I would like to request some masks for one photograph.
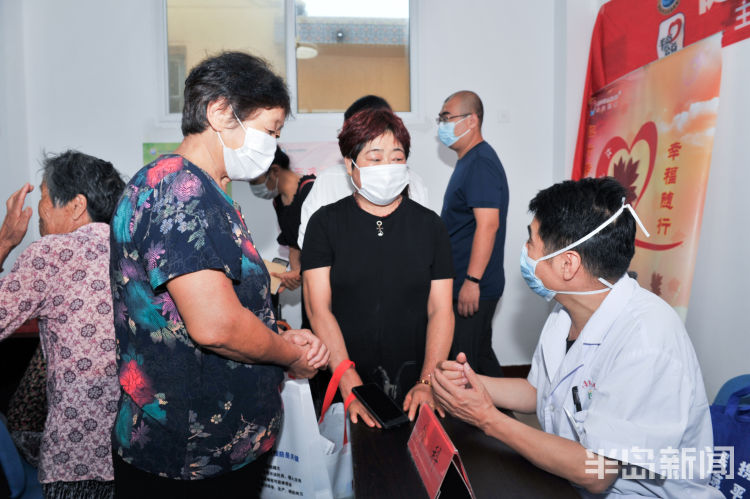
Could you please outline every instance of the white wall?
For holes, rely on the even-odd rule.
[[[0,200],[4,201],[16,190],[31,178],[32,165],[29,161],[26,148],[27,132],[27,123],[25,101],[26,95],[25,88],[22,10],[20,2],[12,2],[1,0],[0,5],[0,117],[0,141],[2,181],[0,181]],[[4,268],[9,269],[14,259],[33,239],[32,233],[9,256]],[[34,233],[33,229],[29,232]]]
[[[503,364],[529,363],[548,306],[527,289],[518,270],[519,252],[529,220],[527,202],[538,190],[567,177],[572,157],[590,36],[599,0],[512,2],[418,0],[419,20],[414,38],[418,46],[417,111],[406,123],[412,134],[412,166],[428,183],[431,207],[438,211],[456,157],[436,141],[434,118],[448,93],[465,88],[477,91],[485,103],[485,138],[495,147],[505,167],[511,188],[506,247],[506,291],[494,321],[496,353]],[[55,152],[71,147],[108,159],[129,176],[141,167],[143,141],[179,141],[179,124],[162,122],[162,6],[157,0],[51,2],[47,0],[0,0],[0,112],[0,148],[3,152],[2,200],[27,179],[38,185],[38,162],[42,149]],[[737,199],[748,169],[738,168],[748,128],[746,117],[735,110],[750,108],[739,87],[748,80],[747,42],[726,49],[720,117],[688,324],[704,369],[710,397],[729,375],[748,370],[749,336],[739,314],[744,304],[743,283],[748,277],[746,222],[740,218],[743,206]],[[233,188],[262,254],[270,259],[277,252],[275,219],[270,203],[253,198],[246,185]],[[281,141],[332,140],[341,124],[340,114],[315,118],[300,115],[286,124]],[[292,319],[291,308],[283,312]]]
[[[747,256],[750,249],[747,215],[748,186],[750,186],[750,166],[747,149],[750,132],[750,94],[747,89],[750,78],[750,38],[722,49],[722,74],[718,118],[694,277],[686,324],[702,367],[708,395],[711,399],[726,380],[737,375],[750,373],[750,329],[746,315],[748,304],[747,284],[750,279],[750,261]]]

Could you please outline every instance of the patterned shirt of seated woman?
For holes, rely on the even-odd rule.
[[[41,445],[39,476],[47,498],[81,493],[87,497],[109,497],[112,493],[113,471],[110,438],[119,396],[115,351],[115,337],[112,319],[112,299],[109,282],[109,221],[125,183],[110,163],[73,150],[44,159],[41,199],[38,206],[41,239],[31,244],[17,259],[8,275],[0,281],[0,339],[5,338],[28,318],[39,318],[40,338],[47,363],[47,389],[48,409]],[[26,233],[33,209],[23,206],[26,196],[34,188],[27,184],[11,196],[7,204],[8,209],[0,233],[0,263],[4,262],[10,250],[21,242]]]
[[[327,345],[331,354],[330,368],[334,369],[345,359],[354,360],[356,367],[345,372],[339,386],[341,397],[347,401],[353,388],[366,382],[377,382],[413,419],[421,403],[435,407],[428,381],[436,363],[447,358],[453,335],[453,321],[451,292],[453,272],[448,232],[437,214],[402,195],[409,180],[407,164],[410,142],[409,135],[401,120],[389,110],[369,110],[359,111],[345,122],[339,137],[339,146],[356,193],[317,211],[310,220],[305,237],[302,264],[306,306],[313,330]],[[355,400],[349,408],[352,422],[361,417],[370,427],[376,424],[362,404]]]

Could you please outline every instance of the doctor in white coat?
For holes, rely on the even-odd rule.
[[[584,496],[627,497],[723,497],[707,483],[712,464],[712,430],[709,407],[698,361],[681,319],[665,301],[639,286],[626,272],[633,255],[637,216],[626,200],[626,190],[612,177],[563,182],[539,192],[528,207],[534,215],[521,256],[521,272],[532,290],[549,301],[558,301],[541,331],[528,378],[490,378],[477,375],[461,353],[455,361],[443,361],[433,373],[432,384],[436,400],[452,414],[481,428],[485,433],[504,442],[539,467],[571,481]],[[497,407],[538,415],[542,431],[528,426],[500,412]]]

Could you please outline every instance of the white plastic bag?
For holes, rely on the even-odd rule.
[[[328,499],[353,497],[353,472],[350,442],[344,443],[344,421],[346,421],[343,404],[333,404],[327,411],[319,429],[308,381],[304,379],[285,379],[281,394],[284,405],[284,418],[276,446],[271,450],[273,454],[264,483],[260,498],[267,499],[286,499],[294,497],[301,497],[315,499]]]
[[[330,449],[324,456],[334,498],[339,499],[354,497],[353,486],[353,468],[351,444],[349,441],[345,442],[345,435],[350,435],[349,420],[346,415],[343,402],[330,405],[323,420],[319,425],[321,440],[332,444]],[[346,423],[346,434],[343,430]]]

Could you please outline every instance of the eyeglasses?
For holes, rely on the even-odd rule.
[[[468,116],[473,113],[467,113],[465,114],[455,115],[451,115],[447,114],[438,116],[435,121],[438,125],[441,123],[448,122],[456,118],[462,118]]]

